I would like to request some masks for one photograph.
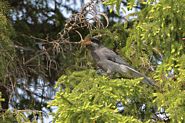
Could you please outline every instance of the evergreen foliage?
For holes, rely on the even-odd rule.
[[[140,83],[140,79],[133,80],[121,79],[110,79],[104,76],[97,75],[96,71],[92,70],[84,70],[86,71],[73,72],[59,78],[58,82],[56,87],[60,87],[60,91],[56,95],[55,100],[50,104],[59,107],[56,113],[54,122],[62,123],[63,122],[94,122],[100,123],[105,122],[140,122],[138,114],[139,109],[142,103],[147,103],[149,108],[151,106],[152,92],[150,88],[146,89],[148,87]],[[124,104],[125,108],[124,114],[122,115],[117,111],[116,104],[119,100]]]
[[[185,10],[181,8],[185,8],[185,0],[178,1],[170,0],[161,0],[159,3],[148,7],[142,10],[138,17],[139,22],[135,23],[135,28],[131,32],[130,36],[127,41],[127,44],[124,50],[126,55],[130,58],[135,58],[135,60],[132,60],[134,65],[142,66],[146,65],[143,63],[148,63],[152,62],[153,66],[157,68],[152,75],[158,83],[160,85],[161,91],[153,94],[156,97],[153,102],[154,102],[161,106],[164,106],[171,116],[171,122],[184,122],[184,118],[185,116],[183,112],[185,111],[183,107],[185,106],[184,95],[184,85],[185,81],[184,74],[184,62],[185,44],[182,39],[185,35],[184,32],[185,20],[184,16]],[[148,60],[153,59],[152,61]],[[161,64],[158,63],[161,62]]]
[[[155,79],[156,83],[160,88],[158,91],[151,88],[146,87],[146,85],[142,85],[138,79],[134,80],[118,79],[110,79],[104,76],[97,75],[95,71],[90,70],[70,73],[65,76],[62,76],[58,81],[57,87],[60,87],[60,91],[56,95],[55,99],[50,105],[58,106],[58,109],[55,115],[55,122],[108,122],[140,122],[139,120],[146,122],[151,122],[152,114],[152,108],[157,106],[158,111],[162,106],[170,116],[170,122],[184,122],[185,107],[184,86],[185,81],[184,77],[185,73],[184,63],[185,57],[184,55],[185,51],[185,45],[182,39],[185,35],[184,25],[185,1],[183,0],[178,1],[170,0],[162,0],[156,4],[143,3],[148,5],[137,14],[138,17],[131,27],[128,27],[128,22],[121,26],[129,29],[129,35],[123,48],[119,47],[121,53],[129,59],[133,65],[141,71],[145,71],[147,74]],[[115,106],[116,102],[121,100],[126,109],[122,116],[118,113]],[[139,108],[143,102],[148,107],[143,121]],[[105,3],[108,5],[117,5],[117,11],[121,8],[115,3],[120,1],[108,1],[111,3]],[[105,30],[108,36],[104,39],[108,39],[109,36],[113,39],[110,35],[110,31]],[[124,38],[119,35],[119,39]],[[115,30],[111,33],[114,34]]]
[[[103,4],[103,11],[108,15],[99,14],[99,9],[90,5],[96,2],[92,1],[86,7],[82,8],[80,12],[66,3],[71,3],[76,7],[78,0],[68,0],[64,2],[44,0],[32,0],[4,1],[0,0],[0,105],[0,122],[5,123],[9,123],[16,122],[20,123],[25,122],[37,122],[39,117],[42,123],[44,114],[42,110],[47,105],[47,101],[51,99],[55,92],[53,86],[57,78],[58,80],[55,86],[58,91],[53,101],[49,102],[48,108],[51,112],[51,106],[57,106],[57,110],[53,115],[53,122],[62,123],[86,123],[90,122],[99,123],[109,122],[113,123],[124,122],[133,122],[137,123],[142,122],[152,122],[152,119],[161,108],[164,108],[166,113],[170,115],[170,122],[174,123],[179,122],[185,122],[185,97],[184,93],[185,87],[185,42],[181,39],[185,37],[185,1],[183,0],[136,0],[106,0]],[[149,77],[154,79],[160,89],[153,88],[140,82],[141,78],[136,79],[114,78],[98,74],[92,60],[89,56],[86,49],[81,47],[78,42],[88,34],[92,36],[97,35],[102,35],[101,43],[118,53],[120,56],[125,57],[132,66]],[[63,11],[75,14],[66,21]],[[127,10],[134,10],[138,11],[125,16],[121,15]],[[123,112],[119,112],[118,105],[118,101],[123,104]],[[103,28],[104,22],[109,19],[109,28]],[[141,110],[142,105],[146,103],[146,109]],[[85,17],[92,14],[92,18]],[[12,109],[7,109],[10,104]],[[163,122],[158,119],[156,122]]]
[[[0,10],[0,78],[1,82],[0,80],[1,83],[4,78],[5,80],[5,77],[8,73],[8,67],[12,66],[9,64],[13,64],[10,62],[13,61],[14,50],[11,39],[14,35],[14,31],[10,23],[7,19],[5,15],[7,12],[7,8],[8,8],[7,4],[3,3],[5,2],[0,1],[0,6],[2,6],[2,8]]]

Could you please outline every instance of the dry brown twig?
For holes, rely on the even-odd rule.
[[[92,1],[86,4],[85,4],[79,12],[75,14],[71,15],[71,17],[67,20],[63,30],[59,33],[58,34],[58,38],[54,40],[49,39],[48,35],[45,40],[44,39],[32,36],[28,36],[28,37],[33,39],[36,43],[34,44],[39,45],[39,44],[43,45],[43,49],[37,50],[36,54],[35,49],[30,48],[21,46],[21,44],[19,45],[13,45],[16,49],[24,52],[21,57],[25,58],[21,61],[17,61],[20,62],[20,71],[23,71],[24,75],[27,74],[28,69],[24,69],[24,67],[26,67],[30,66],[36,62],[33,61],[37,61],[37,59],[42,57],[42,56],[46,57],[48,67],[46,68],[50,69],[51,67],[51,63],[56,65],[57,64],[54,60],[51,55],[57,53],[62,53],[64,56],[66,51],[67,52],[71,51],[70,49],[74,48],[79,45],[85,36],[83,34],[80,30],[81,29],[85,29],[89,31],[87,32],[90,32],[95,29],[105,28],[107,27],[109,23],[108,18],[105,14],[100,12],[97,8],[97,1],[91,0]],[[76,34],[80,37],[80,41],[71,41],[70,38],[70,33]],[[36,55],[32,57],[27,57],[26,59],[26,52],[31,52],[35,53]],[[102,21],[101,22],[102,16],[106,22],[105,26]],[[38,64],[38,67],[40,67],[40,64]]]
[[[92,1],[88,3],[83,6],[79,13],[74,14],[67,20],[63,31],[59,33],[59,36],[58,43],[61,44],[65,43],[70,44],[79,44],[80,42],[81,41],[73,42],[72,42],[67,39],[70,39],[69,34],[71,32],[75,32],[79,35],[81,40],[83,40],[82,34],[78,31],[79,28],[83,28],[86,27],[90,32],[94,29],[101,28],[106,28],[109,24],[108,18],[105,14],[98,11],[96,3],[98,1],[90,0]],[[104,27],[104,25],[101,20],[101,16],[102,18],[103,16],[107,23]]]
[[[58,39],[50,41],[49,42],[48,37],[45,39],[43,39],[32,36],[30,37],[36,40],[38,40],[44,44],[51,44],[54,51],[59,52],[63,50],[60,48],[64,48],[60,45],[68,44],[66,45],[80,44],[80,41],[72,42],[70,40],[70,33],[73,32],[78,34],[81,40],[83,40],[83,37],[80,31],[78,31],[78,29],[85,28],[90,32],[94,29],[104,28],[108,27],[109,23],[108,17],[105,14],[101,12],[97,9],[98,0],[91,0],[89,3],[85,4],[79,12],[75,14],[71,15],[71,17],[67,20],[65,25],[63,31],[59,32],[58,35]],[[105,19],[106,23],[106,25],[105,26],[101,20],[101,16],[102,17]]]

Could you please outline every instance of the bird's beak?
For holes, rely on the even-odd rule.
[[[86,46],[91,45],[92,42],[91,42],[90,38],[85,38],[84,40],[80,41],[80,42],[82,46]]]

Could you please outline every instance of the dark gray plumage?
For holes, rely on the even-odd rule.
[[[95,38],[86,38],[82,43],[87,46],[87,47],[91,52],[91,54],[97,65],[97,66],[105,71],[109,74],[119,73],[122,76],[128,78],[134,78],[143,77],[142,83],[143,82],[150,85],[155,86],[154,82],[143,74],[139,72],[132,67],[122,58],[113,51],[101,45],[99,40]]]

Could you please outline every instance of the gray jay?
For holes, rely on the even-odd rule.
[[[143,77],[142,83],[143,82],[149,85],[156,86],[153,80],[149,79],[148,77],[141,73],[136,70],[127,63],[123,58],[118,55],[113,51],[109,49],[102,45],[101,44],[99,39],[95,38],[91,37],[93,38],[86,38],[82,41],[81,42],[82,45],[84,45],[90,50],[92,57],[94,60],[97,66],[107,73],[107,74],[111,75],[117,73],[121,75],[121,77],[128,78],[136,78]]]

